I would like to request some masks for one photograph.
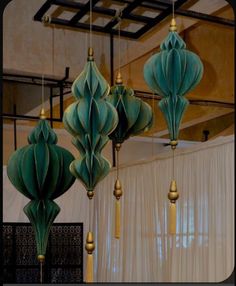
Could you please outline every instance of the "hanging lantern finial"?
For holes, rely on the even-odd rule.
[[[169,29],[169,31],[173,31],[171,32],[177,31],[177,27],[175,18],[172,18]]]
[[[45,109],[43,107],[40,112],[40,119],[46,119]]]
[[[118,71],[116,78],[115,83],[119,85],[120,83],[122,86],[123,82],[122,76],[120,71]]]

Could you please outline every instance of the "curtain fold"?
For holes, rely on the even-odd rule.
[[[177,224],[176,235],[168,236],[168,211],[169,201],[167,197],[172,176],[172,151],[148,160],[120,167],[120,178],[124,193],[121,199],[121,237],[118,241],[114,236],[115,206],[113,192],[115,177],[115,169],[100,183],[95,191],[93,214],[93,227],[96,246],[94,257],[94,280],[100,282],[218,282],[227,278],[233,270],[234,266],[234,135],[212,141],[204,142],[185,150],[176,150],[175,161],[175,177],[180,196],[176,204],[177,208]],[[87,231],[88,221],[88,200],[83,186],[77,180],[69,191],[59,198],[55,200],[62,209],[55,222],[84,222],[84,235]],[[3,169],[3,222],[24,222],[28,221],[22,210],[29,200],[16,191],[7,178],[5,166]]]

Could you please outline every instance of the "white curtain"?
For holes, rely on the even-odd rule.
[[[95,280],[99,282],[218,282],[224,280],[232,273],[234,266],[234,136],[229,136],[202,143],[185,150],[176,150],[175,161],[175,176],[180,197],[177,202],[177,233],[174,237],[167,234],[168,220],[168,209],[169,203],[167,195],[172,177],[172,153],[170,152],[161,155],[151,160],[139,162],[128,166],[123,166],[120,171],[120,179],[122,183],[124,194],[121,199],[121,240],[114,239],[114,204],[113,190],[116,173],[114,169],[97,187],[95,197],[93,201],[93,227],[96,245],[94,256],[95,260]],[[56,201],[61,206],[61,211],[55,222],[84,222],[84,236],[86,235],[89,215],[88,201],[85,190],[80,183],[76,182],[69,191]],[[22,195],[16,191],[9,181],[4,167],[3,217],[5,222],[16,221],[22,222],[28,221],[22,210],[28,200]]]

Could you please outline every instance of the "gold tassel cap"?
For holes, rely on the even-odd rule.
[[[115,145],[115,149],[118,153],[120,151],[121,147],[121,143],[116,143]]]
[[[94,191],[90,190],[88,192],[87,190],[87,195],[90,200],[92,199],[94,195]]]
[[[177,145],[178,145],[178,141],[177,140],[173,140],[171,141],[170,142],[170,143],[172,150],[176,149]]]
[[[120,72],[119,70],[116,77],[115,83],[118,84],[122,85],[123,84],[123,80]]]
[[[121,184],[119,179],[116,179],[116,180],[113,193],[117,200],[119,200],[123,193],[122,190]]]
[[[175,180],[172,180],[171,182],[170,189],[168,195],[168,199],[172,202],[170,203],[175,203],[179,196],[177,189],[177,185]]]
[[[169,215],[169,233],[172,234],[176,234],[176,200],[178,199],[179,195],[177,191],[177,188],[176,181],[174,180],[171,181],[170,190],[168,194],[168,199],[170,200]]]
[[[86,243],[85,248],[88,254],[87,255],[86,275],[85,282],[88,283],[92,283],[93,281],[93,252],[95,248],[95,245],[93,240],[93,236],[92,232],[89,231],[87,234]]]
[[[43,255],[38,255],[38,257],[37,258],[40,263],[43,263],[45,260],[45,256]]]
[[[88,50],[88,56],[87,60],[89,61],[93,61],[94,59],[94,52],[92,47],[89,47]]]
[[[40,112],[40,119],[46,119],[45,109],[43,107]]]
[[[169,29],[169,31],[177,31],[177,27],[175,18],[172,18]]]

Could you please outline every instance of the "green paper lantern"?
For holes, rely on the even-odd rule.
[[[122,82],[121,76],[118,72],[116,83],[111,89],[110,95],[108,97],[108,101],[116,108],[119,118],[119,122],[116,128],[108,137],[116,144],[121,144],[131,136],[135,136],[149,129],[153,122],[153,116],[151,107],[140,99],[135,97],[133,89],[124,86]]]
[[[170,135],[171,141],[177,141],[178,138],[179,128],[183,115],[189,103],[187,99],[184,96],[193,89],[201,80],[203,73],[203,66],[199,57],[193,52],[186,50],[186,44],[178,34],[176,30],[175,22],[172,22],[169,34],[160,46],[161,51],[153,56],[145,63],[144,70],[144,77],[146,82],[152,91],[158,94],[162,97],[161,101],[159,102],[159,106],[165,117]]]
[[[57,137],[55,133],[49,125],[44,116],[42,116],[37,125],[28,137],[29,145],[16,150],[11,156],[8,163],[7,170],[8,177],[17,190],[31,200],[24,208],[25,213],[29,219],[33,227],[35,233],[37,249],[38,259],[43,261],[45,256],[50,228],[53,222],[60,211],[59,207],[53,200],[65,193],[71,186],[74,183],[75,179],[69,171],[69,166],[74,158],[70,152],[63,148],[56,145],[57,141]]]
[[[109,140],[108,134],[110,134],[115,128],[118,122],[118,116],[115,108],[109,102],[105,100],[110,90],[109,85],[100,73],[93,59],[93,51],[89,48],[89,53],[88,60],[82,72],[74,82],[72,86],[72,92],[77,101],[73,103],[64,111],[63,122],[66,130],[74,136],[72,142],[80,153],[80,157],[72,162],[70,166],[70,170],[73,175],[82,182],[86,189],[89,197],[93,196],[94,189],[98,182],[102,180],[108,173],[111,167],[109,161],[104,158],[101,154],[101,152]]]

